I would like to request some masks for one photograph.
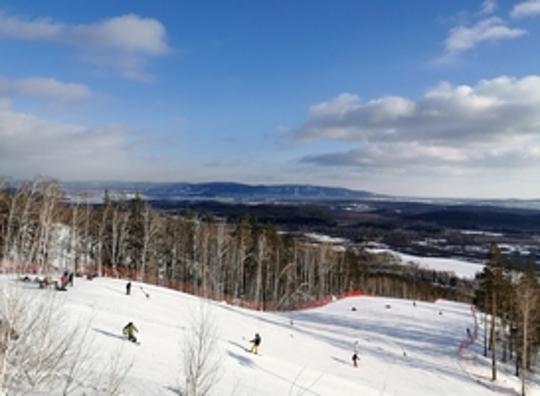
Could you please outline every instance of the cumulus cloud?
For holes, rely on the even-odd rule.
[[[444,55],[437,61],[443,63],[451,60],[461,53],[472,49],[483,43],[489,42],[494,43],[505,40],[516,39],[528,33],[524,29],[509,27],[506,22],[500,18],[492,16],[481,20],[470,26],[461,25],[453,27],[449,32],[445,42]]]
[[[528,1],[523,1],[515,5],[511,10],[510,15],[515,18],[532,17],[540,14],[540,0],[526,0]]]
[[[497,1],[495,0],[484,0],[481,6],[480,14],[488,15],[494,13],[497,8]]]
[[[90,98],[93,94],[92,90],[87,86],[82,84],[63,82],[53,78],[35,77],[20,79],[10,79],[0,76],[0,95],[23,95],[54,100],[62,102],[79,102]]]
[[[65,179],[89,179],[104,178],[108,179],[117,178],[124,179],[129,178],[142,179],[154,177],[163,167],[155,161],[145,161],[134,152],[133,142],[129,139],[128,130],[121,126],[110,126],[99,128],[88,128],[83,126],[56,122],[40,118],[31,114],[14,111],[8,100],[0,98],[0,167],[2,174],[22,178],[42,174]]]
[[[344,94],[311,107],[307,122],[294,131],[294,136],[301,141],[323,140],[350,141],[355,147],[346,151],[304,156],[302,162],[326,166],[343,166],[367,168],[453,167],[466,168],[515,168],[533,166],[540,166],[540,76],[530,76],[519,79],[502,76],[489,80],[482,80],[475,85],[454,85],[444,82],[427,90],[421,98],[414,100],[398,96],[378,98],[363,103],[357,95]]]
[[[74,46],[78,48],[81,52],[83,59],[102,67],[112,68],[126,78],[145,81],[151,80],[152,76],[144,70],[149,58],[165,55],[170,51],[167,41],[166,29],[158,20],[139,16],[134,14],[128,14],[111,18],[88,24],[67,24],[46,18],[26,19],[0,12],[0,37],[32,41],[45,41]]]

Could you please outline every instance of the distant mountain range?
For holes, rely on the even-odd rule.
[[[251,185],[239,183],[227,182],[188,183],[181,182],[174,183],[128,182],[67,182],[61,183],[68,194],[73,195],[88,193],[95,198],[102,197],[105,190],[114,193],[123,193],[129,195],[137,193],[147,200],[195,200],[199,199],[218,200],[255,201],[302,201],[325,200],[348,200],[371,199],[383,196],[368,192],[352,190],[344,188],[289,184],[285,185]]]
[[[137,182],[115,181],[95,181],[89,182],[76,181],[62,183],[64,190],[74,199],[84,193],[89,196],[92,201],[100,202],[106,189],[113,195],[122,193],[129,198],[138,193],[144,200],[198,200],[244,202],[292,202],[333,201],[381,201],[421,203],[431,205],[440,205],[457,206],[464,205],[487,206],[540,210],[540,199],[474,199],[403,197],[378,194],[360,190],[353,190],[345,188],[294,184],[272,185],[253,185],[231,182],[212,182],[198,183],[176,182]]]

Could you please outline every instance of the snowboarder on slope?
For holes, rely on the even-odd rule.
[[[134,322],[129,322],[123,329],[123,334],[127,336],[129,341],[136,343],[137,341],[137,339],[134,334],[136,332],[138,332],[138,330],[133,323]]]
[[[131,289],[131,283],[129,280],[128,283],[126,285],[126,295],[130,295]]]
[[[254,339],[250,341],[252,344],[252,348],[251,346],[250,352],[256,354],[258,353],[258,348],[262,340],[259,334],[257,333],[256,332]]]

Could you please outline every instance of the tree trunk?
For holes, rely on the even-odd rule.
[[[522,357],[522,361],[521,365],[522,369],[521,374],[521,392],[522,396],[525,396],[525,388],[526,374],[527,370],[525,369],[527,361],[528,335],[528,313],[529,315],[528,309],[525,309],[523,313],[523,337],[522,341],[523,345]]]
[[[491,337],[492,367],[492,379],[494,382],[497,378],[496,355],[496,348],[497,344],[496,335],[496,316],[497,312],[496,307],[497,300],[496,299],[496,295],[495,291],[492,291],[491,306],[491,334],[490,339]]]

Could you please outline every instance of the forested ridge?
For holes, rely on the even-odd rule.
[[[353,247],[336,246],[329,243],[317,243],[298,235],[282,232],[270,224],[260,224],[253,217],[243,216],[232,222],[208,214],[185,211],[180,212],[157,210],[138,196],[104,193],[103,203],[95,204],[84,194],[68,201],[57,180],[37,178],[13,186],[4,181],[0,194],[0,251],[3,271],[47,273],[66,268],[79,275],[88,274],[127,277],[174,288],[210,298],[225,300],[259,309],[284,309],[310,305],[329,297],[351,292],[418,299],[433,300],[441,297],[466,301],[472,297],[471,283],[457,278],[451,274],[398,265],[385,255],[373,255]]]

